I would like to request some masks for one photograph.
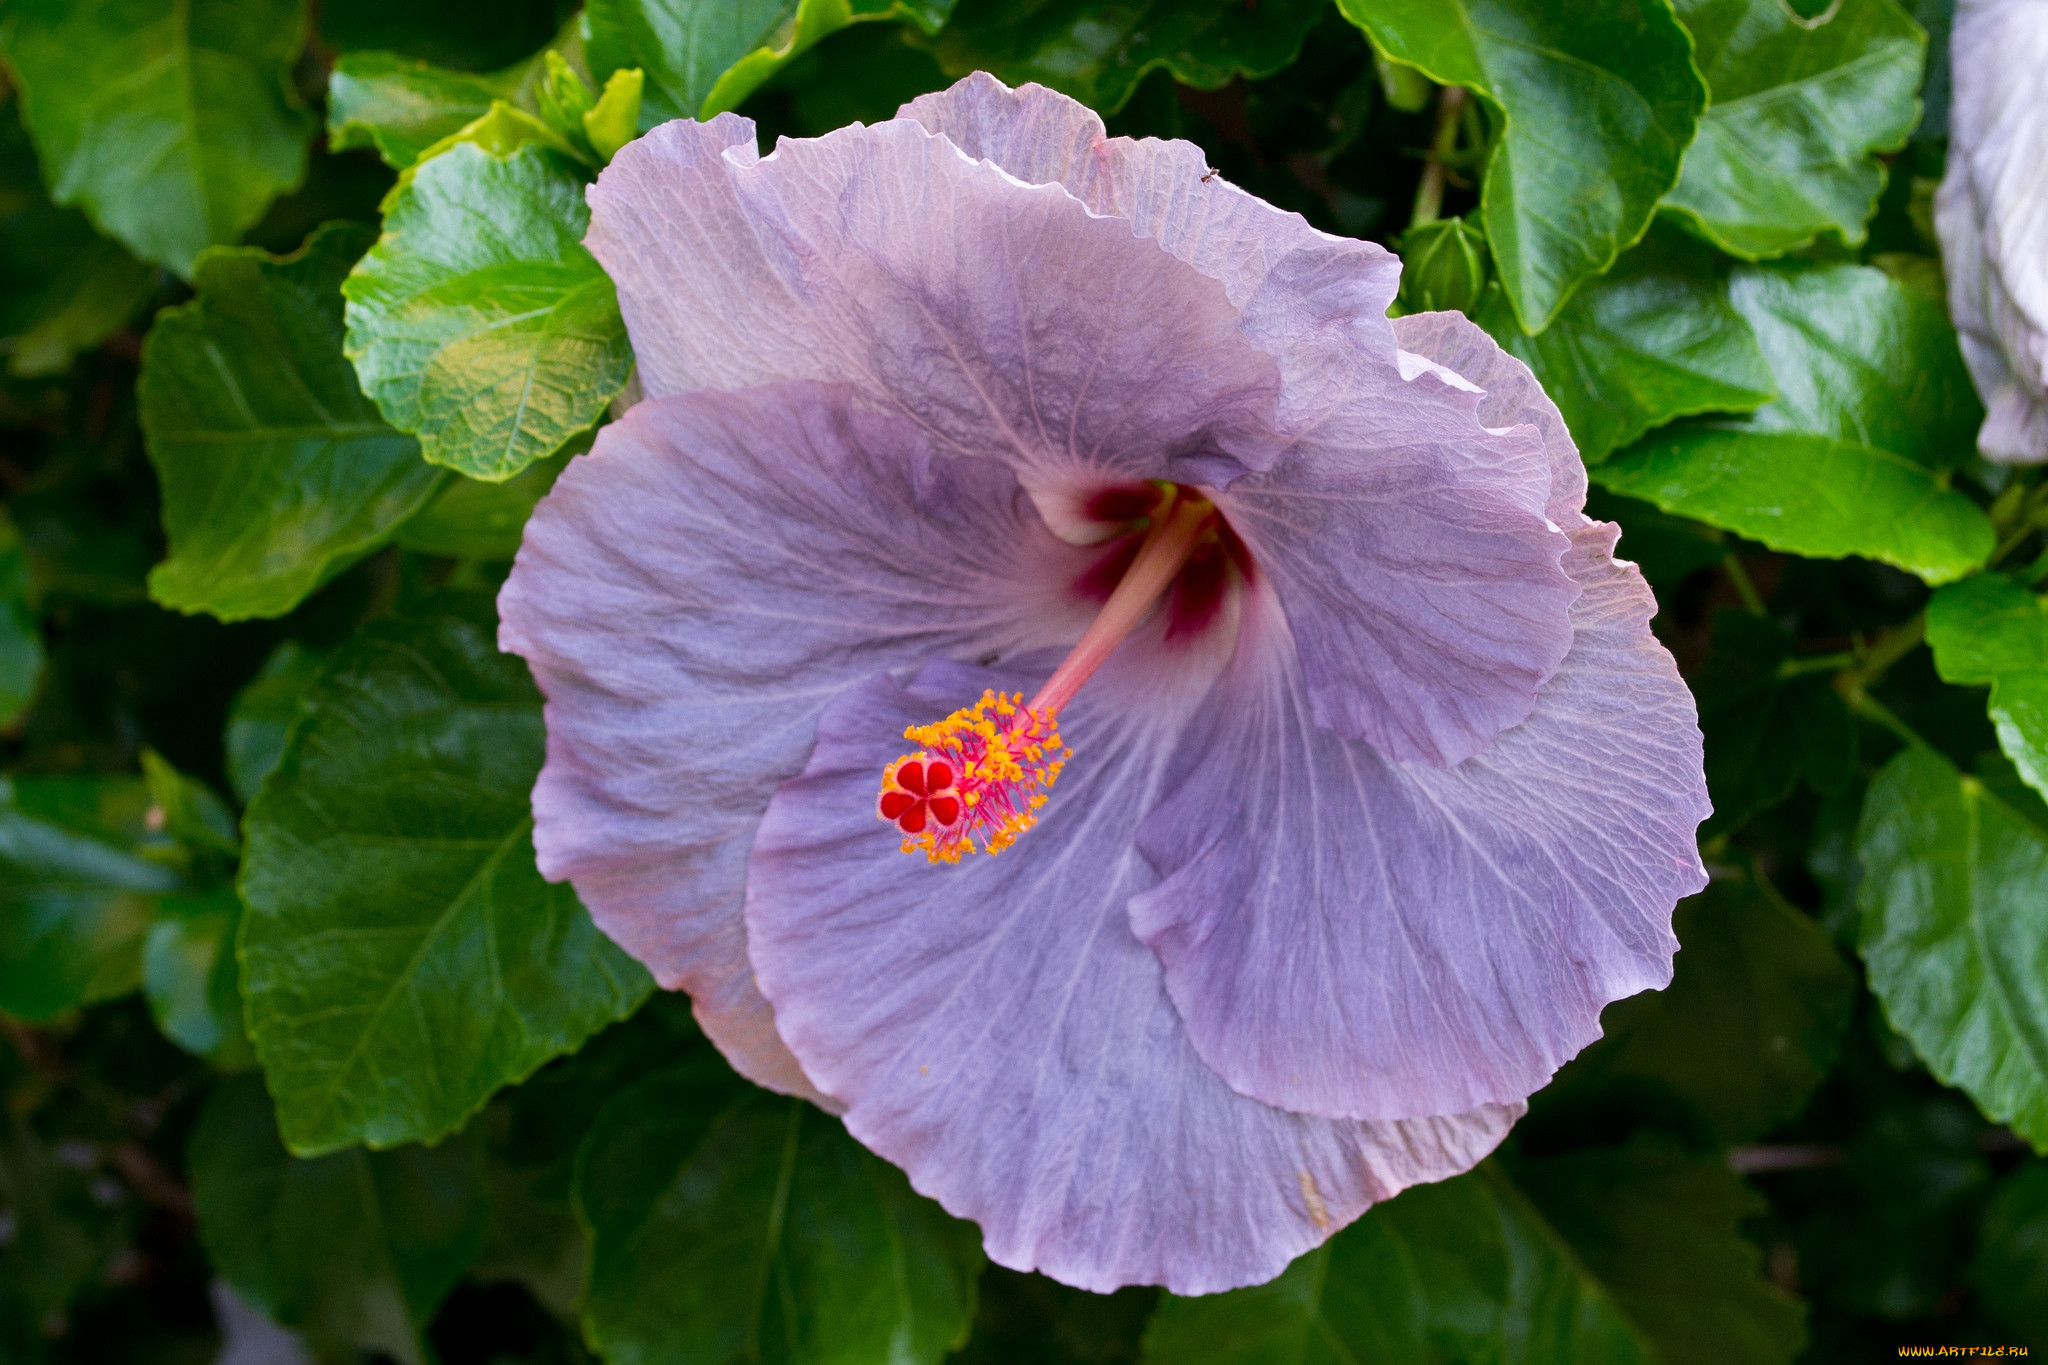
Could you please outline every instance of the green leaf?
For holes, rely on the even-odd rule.
[[[1657,1357],[1608,1292],[1576,1264],[1571,1251],[1491,1162],[1469,1175],[1409,1189],[1300,1258],[1269,1284],[1200,1298],[1163,1297],[1146,1335],[1146,1360],[1154,1365],[1300,1365],[1331,1360],[1376,1365],[1427,1360],[1532,1365],[1588,1360],[1610,1365],[1650,1365]]]
[[[1778,390],[1777,399],[1758,410],[1745,426],[1757,432],[1820,433],[1887,451],[1930,469],[1951,470],[1972,459],[1982,412],[1945,311],[1878,269],[1849,265],[1819,266],[1739,266],[1731,284],[1731,301],[1753,327]]]
[[[26,134],[10,111],[0,111],[0,354],[5,354],[8,372],[22,378],[61,372],[76,353],[96,346],[138,312],[151,291],[154,273],[115,243],[100,236],[81,212],[57,207],[45,195],[38,165]]]
[[[1853,1013],[1856,982],[1831,941],[1810,918],[1783,905],[1746,880],[1716,880],[1705,892],[1679,903],[1673,921],[1681,946],[1670,987],[1615,1002],[1602,1015],[1604,1036],[1569,1063],[1532,1102],[1531,1126],[1582,1123],[1589,1112],[1619,1109],[1653,1121],[1698,1147],[1717,1148],[1755,1139],[1795,1116],[1832,1067]]]
[[[1991,685],[1987,708],[2001,747],[2025,781],[2039,792],[2048,793],[2048,613],[2048,607],[2029,589],[2003,575],[1981,574],[1937,590],[1927,606],[1927,636],[1940,677],[1951,683]]]
[[[1806,1215],[1795,1233],[1799,1278],[1817,1300],[1846,1315],[1867,1315],[1897,1322],[1940,1316],[1960,1292],[1991,1172],[1983,1150],[1986,1126],[1964,1097],[1927,1084],[1913,1066],[1909,1047],[1901,1059],[1880,1062],[1866,1043],[1841,1072],[1850,1109],[1829,1108],[1851,1122],[1836,1130],[1846,1138],[1840,1164],[1778,1178],[1777,1188],[1791,1187]],[[1884,1033],[1879,1048],[1896,1041],[1873,1011],[1866,1016],[1872,1034]]]
[[[2010,1126],[2040,1149],[2048,1149],[2048,922],[2039,911],[2048,891],[2048,838],[1971,776],[1930,750],[1911,746],[1890,761],[1869,788],[1857,837],[1865,873],[1858,898],[1864,914],[1859,943],[1869,983],[1893,1029],[1905,1037],[1939,1080],[1965,1090],[1987,1116]]]
[[[2030,1161],[2002,1180],[1985,1213],[1971,1280],[1989,1314],[2018,1339],[2036,1349],[2048,1349],[2048,1166]]]
[[[151,1014],[164,1035],[185,1049],[231,1071],[252,1066],[255,1059],[246,1036],[233,944],[242,909],[233,884],[224,882],[203,895],[162,897],[142,949],[142,986]]]
[[[1886,177],[1875,154],[1901,149],[1921,116],[1918,95],[1927,44],[1926,33],[1892,0],[1841,0],[1816,19],[1804,18],[1782,0],[1675,0],[1680,17],[1695,38],[1695,60],[1710,89],[1710,101],[1678,181],[1663,202],[1687,215],[1717,245],[1747,259],[1779,255],[1829,231],[1850,246],[1861,245]]]
[[[1677,417],[1717,411],[1751,411],[1772,397],[1776,389],[1753,330],[1728,300],[1728,268],[1711,253],[1668,228],[1654,229],[1641,244],[1623,254],[1610,272],[1580,289],[1539,336],[1524,331],[1500,288],[1491,289],[1474,319],[1506,349],[1529,365],[1559,407],[1585,462],[1595,465],[1646,432]]]
[[[452,479],[430,503],[400,527],[395,539],[400,547],[420,553],[474,560],[509,561],[517,552],[526,520],[572,456],[567,449],[535,463],[503,483],[490,483],[464,477]],[[587,444],[575,439],[571,446]]]
[[[1837,265],[1818,267],[1741,267],[1735,272],[1730,299],[1753,327],[1780,394],[1749,417],[1678,423],[1597,468],[1595,477],[1608,488],[1794,553],[1825,558],[1859,555],[1897,565],[1935,584],[1961,577],[1982,562],[1996,543],[1991,523],[1972,501],[1949,487],[1948,468],[1969,457],[1980,412],[1945,315],[1872,267]]]
[[[586,177],[590,169],[589,155],[543,118],[508,100],[494,100],[485,113],[421,151],[413,164],[401,171],[381,207],[387,214],[404,196],[421,166],[460,145],[473,145],[499,160],[510,156],[523,147],[536,144],[560,154],[579,176]]]
[[[180,889],[180,878],[172,871],[134,851],[144,841],[151,800],[146,784],[133,778],[0,778],[0,1011],[33,1022],[75,1006],[129,993],[140,983],[140,948],[157,896]]]
[[[1549,0],[1339,0],[1340,11],[1366,31],[1378,51],[1443,83],[1472,89],[1485,101],[1496,127],[1481,189],[1481,212],[1499,276],[1522,327],[1541,334],[1583,281],[1604,271],[1646,230],[1657,202],[1675,182],[1707,93],[1690,60],[1691,42],[1666,0],[1592,0],[1568,5]]]
[[[694,1062],[635,1084],[608,1103],[577,1161],[576,1207],[591,1242],[590,1277],[582,1311],[587,1340],[614,1365],[712,1365],[772,1358],[797,1364],[848,1361],[937,1362],[966,1340],[982,1258],[975,1231],[913,1192],[903,1175],[847,1137],[840,1123],[806,1104],[753,1089],[705,1048]]]
[[[1855,722],[1826,672],[1797,672],[1793,636],[1774,620],[1726,609],[1713,617],[1713,653],[1693,681],[1705,743],[1705,769],[1714,811],[1702,829],[1702,838],[1739,827],[1755,814],[1775,806],[1790,796],[1802,775],[1813,789],[1824,794],[1842,790],[1855,776],[1859,745]]]
[[[45,662],[41,625],[30,607],[30,581],[20,537],[4,507],[0,507],[0,729],[12,725],[24,714],[35,697]]]
[[[644,74],[638,67],[612,71],[596,103],[581,119],[584,134],[599,157],[607,162],[638,133],[639,114],[644,94]]]
[[[295,1159],[282,1146],[261,1079],[251,1076],[226,1081],[212,1094],[191,1135],[188,1156],[201,1239],[217,1272],[251,1303],[330,1350],[344,1346],[386,1352],[405,1365],[427,1365],[420,1330],[468,1266],[484,1234],[485,1218],[478,1145],[466,1135],[432,1148],[410,1146],[387,1152],[348,1151],[310,1160]]]
[[[343,354],[340,282],[368,242],[366,229],[340,223],[320,229],[298,254],[281,259],[253,249],[217,250],[199,263],[196,300],[160,316],[145,345],[138,397],[150,455],[159,476],[170,556],[150,573],[150,594],[163,605],[231,620],[284,614],[336,573],[383,542],[394,526],[426,502],[446,476],[419,461],[417,443],[378,419]]]
[[[572,1318],[583,1289],[587,1245],[571,1204],[575,1156],[606,1103],[621,1089],[700,1053],[704,1045],[685,994],[658,991],[633,1017],[599,1034],[577,1052],[549,1064],[523,1083],[497,1095],[479,1124],[488,1135],[486,1175],[492,1209],[491,1230],[472,1270],[477,1279],[510,1278],[523,1284],[559,1315]]]
[[[249,808],[241,887],[247,907],[240,943],[249,1026],[292,1150],[314,1154],[359,1141],[379,1145],[438,1138],[460,1127],[494,1093],[633,1009],[653,988],[645,970],[598,932],[568,886],[543,882],[533,862],[529,792],[541,764],[544,737],[539,698],[521,660],[498,653],[488,613],[440,613],[380,621],[359,632],[314,685],[285,757]]]
[[[586,56],[592,75],[603,82],[620,69],[641,68],[646,79],[638,118],[643,129],[677,117],[708,118],[736,107],[782,66],[817,42],[852,23],[877,20],[913,22],[926,33],[938,32],[953,8],[953,0],[589,0],[582,20]]]
[[[1980,565],[1996,543],[1990,523],[1969,499],[1947,487],[1940,474],[1886,452],[1855,442],[1813,434],[1758,432],[1706,423],[1653,437],[1599,471],[1609,489],[1648,500],[1665,509],[1731,530],[1774,548],[1820,559],[1856,555],[1891,563],[1935,584],[1954,580]]]
[[[1302,1257],[1270,1284],[1202,1298],[1164,1298],[1147,1334],[1146,1359],[1159,1365],[1307,1365],[1312,1362],[1401,1365],[1417,1361],[1531,1365],[1789,1361],[1799,1346],[1798,1308],[1764,1284],[1736,1225],[1759,1204],[1725,1168],[1647,1144],[1524,1163],[1515,1182],[1494,1161],[1454,1180],[1411,1188]]]
[[[302,180],[314,125],[295,94],[290,74],[305,41],[305,8],[295,0],[12,0],[0,21],[0,43],[20,87],[23,113],[57,203],[82,208],[100,228],[142,257],[188,276],[206,246],[234,242],[259,219],[273,198]]]
[[[44,1334],[56,1314],[103,1272],[118,1245],[119,1215],[93,1197],[98,1180],[49,1149],[11,1103],[0,1119],[0,1208],[5,1208],[9,1235],[0,1245],[0,1349],[9,1361],[31,1365],[43,1359]],[[25,1327],[26,1342],[11,1339]]]
[[[588,221],[581,165],[543,146],[527,145],[501,159],[478,147],[458,146],[419,165],[388,211],[384,235],[346,282],[349,354],[371,397],[392,424],[417,433],[426,459],[480,479],[506,480],[593,424],[626,383],[633,359],[611,281],[580,241]]]
[[[265,779],[281,760],[290,728],[303,712],[303,699],[324,666],[329,654],[287,640],[272,653],[255,679],[242,688],[231,704],[224,738],[228,776],[238,798],[246,804],[254,798]]]
[[[235,818],[222,800],[202,783],[179,772],[152,749],[144,747],[140,757],[153,804],[152,817],[170,837],[191,848],[232,857],[240,852],[240,840]]]
[[[1766,1207],[1719,1159],[1692,1159],[1654,1140],[1640,1140],[1625,1147],[1583,1150],[1512,1165],[1514,1182],[1655,1347],[1662,1365],[1718,1365],[1737,1360],[1762,1365],[1789,1365],[1803,1345],[1803,1305],[1762,1278],[1759,1254],[1741,1234],[1741,1225]]]
[[[525,64],[503,73],[481,74],[451,71],[382,51],[344,54],[335,64],[329,80],[327,125],[330,146],[335,150],[373,145],[385,162],[398,170],[411,166],[426,149],[488,113],[494,100],[510,97],[519,87]]]
[[[1031,80],[1058,89],[1108,114],[1120,109],[1146,74],[1164,66],[1179,83],[1201,89],[1218,89],[1239,76],[1259,78],[1291,65],[1324,8],[1320,0],[1271,0],[1252,6],[1237,0],[1147,0],[1107,7],[1085,0],[1043,0],[1022,4],[996,0],[966,0],[934,44],[935,54],[949,77],[985,68],[1015,86]]]

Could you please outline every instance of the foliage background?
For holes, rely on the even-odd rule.
[[[0,0],[0,1032],[0,1360],[70,1362],[390,1358],[404,1363],[703,1362],[1826,1361],[1895,1358],[1897,1344],[2048,1343],[2048,733],[2048,483],[1974,458],[1978,409],[1946,318],[1928,207],[1946,147],[1944,0],[1837,0],[1823,11],[1766,0],[709,0],[327,0]],[[543,733],[524,666],[495,652],[490,604],[528,510],[620,393],[632,363],[608,280],[582,248],[582,187],[622,141],[660,119],[737,107],[771,140],[878,118],[973,67],[1056,85],[1103,110],[1114,133],[1192,138],[1227,178],[1326,227],[1405,250],[1404,308],[1463,307],[1542,375],[1593,468],[1594,502],[1660,592],[1658,627],[1699,696],[1716,814],[1701,834],[1715,883],[1677,911],[1683,950],[1670,991],[1624,1001],[1479,1171],[1386,1204],[1263,1288],[1181,1302],[1139,1288],[1100,1298],[982,1264],[976,1240],[813,1109],[748,1088],[532,861],[526,801]]]

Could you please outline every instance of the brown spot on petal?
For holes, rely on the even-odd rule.
[[[1311,1221],[1319,1233],[1327,1235],[1331,1229],[1326,1205],[1311,1174],[1305,1170],[1298,1172],[1299,1186]]]

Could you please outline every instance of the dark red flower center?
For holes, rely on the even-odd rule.
[[[1233,580],[1251,582],[1256,566],[1248,548],[1220,512],[1214,512],[1165,596],[1164,607],[1168,614],[1166,638],[1171,641],[1198,635],[1214,621],[1227,599]],[[1116,528],[1096,559],[1073,584],[1076,591],[1091,600],[1106,601],[1129,570],[1144,543],[1151,521],[1173,489],[1162,482],[1105,486],[1091,495],[1082,508],[1086,518]]]

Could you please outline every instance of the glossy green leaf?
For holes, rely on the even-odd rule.
[[[1716,244],[1747,259],[1779,255],[1829,231],[1849,246],[1862,243],[1885,178],[1876,154],[1901,149],[1920,117],[1918,94],[1927,44],[1926,34],[1894,0],[1841,0],[1810,20],[1780,0],[1674,0],[1681,18],[1695,39],[1695,60],[1710,89],[1710,102],[1666,205],[1684,213]]]
[[[501,159],[478,147],[458,146],[421,164],[388,212],[384,235],[347,280],[348,351],[368,392],[391,423],[418,434],[425,458],[476,478],[502,481],[551,453],[596,421],[625,384],[633,361],[612,282],[581,242],[588,218],[581,164],[544,147],[528,145]]]
[[[963,0],[955,16],[933,47],[946,74],[957,77],[975,69],[987,69],[1013,85],[1036,82],[1061,90],[1107,113],[1119,109],[1148,72],[1164,67],[1181,84],[1207,90],[1222,87],[1235,78],[1268,76],[1294,61],[1307,34],[1324,10],[1321,0],[1272,0],[1253,6],[1237,0],[1147,0],[1108,7],[1085,0],[1044,0],[1021,4],[997,0]]]
[[[1971,459],[1982,412],[1944,310],[1874,267],[1839,266],[1738,267],[1731,285],[1730,299],[1755,330],[1779,394],[1744,425],[1757,432],[1821,433],[1895,453],[1930,469],[1952,469]]]
[[[1981,574],[1937,590],[1927,606],[1927,636],[1939,674],[1948,682],[1991,686],[1987,707],[2002,749],[2028,784],[2048,794],[2048,607],[2029,589],[2000,574]]]
[[[1491,289],[1474,319],[1506,349],[1529,365],[1558,406],[1585,462],[1595,465],[1648,431],[1683,415],[1752,411],[1774,395],[1774,384],[1754,332],[1728,299],[1728,269],[1711,252],[1664,227],[1621,256],[1610,272],[1580,288],[1545,331],[1532,337],[1521,326],[1501,289]]]
[[[433,1141],[456,1129],[492,1095],[634,1008],[653,987],[646,971],[597,931],[568,885],[542,882],[533,860],[529,792],[542,760],[541,704],[522,661],[496,651],[494,623],[466,606],[462,612],[382,620],[359,633],[315,683],[284,759],[249,808],[241,887],[248,908],[240,940],[249,1029],[279,1105],[279,1122],[292,1149],[313,1154],[356,1142]]]
[[[2018,1342],[2037,1350],[2048,1349],[2048,1165],[2035,1161],[2024,1164],[2002,1180],[1987,1209],[1971,1275],[1972,1283],[1987,1310]]]
[[[165,606],[232,619],[283,614],[337,572],[386,540],[392,528],[428,500],[446,475],[422,463],[413,439],[386,426],[363,395],[343,352],[340,282],[369,241],[366,229],[343,224],[322,228],[298,254],[280,259],[252,249],[217,251],[200,262],[196,300],[160,316],[145,346],[138,396],[150,455],[159,476],[170,557],[150,572],[150,595]]]
[[[613,1365],[718,1365],[774,1358],[795,1364],[881,1360],[937,1363],[965,1340],[982,1259],[976,1232],[912,1191],[904,1175],[848,1138],[840,1123],[808,1105],[749,1087],[707,1049],[691,1064],[650,1078],[613,1098],[586,1142],[576,1168],[576,1206],[591,1241],[590,1278],[582,1308],[586,1338]]]
[[[20,537],[5,509],[0,507],[0,729],[11,725],[21,717],[35,697],[45,662],[41,625],[30,606],[30,580]]]
[[[1472,89],[1486,102],[1496,127],[1481,189],[1481,212],[1499,277],[1523,328],[1540,334],[1583,281],[1606,270],[1646,230],[1657,202],[1678,179],[1681,160],[1707,96],[1690,59],[1691,43],[1666,0],[1592,0],[1567,6],[1544,0],[1338,0],[1341,11],[1366,31],[1379,51],[1444,83]]]
[[[1725,1168],[1645,1145],[1527,1163],[1514,1182],[1496,1162],[1450,1181],[1411,1188],[1301,1258],[1270,1284],[1203,1298],[1165,1298],[1148,1332],[1146,1359],[1154,1365],[1397,1365],[1425,1361],[1478,1365],[1537,1365],[1789,1361],[1799,1345],[1798,1308],[1765,1287],[1736,1225],[1756,1204]]]
[[[225,1069],[243,1069],[255,1063],[246,1035],[233,946],[242,908],[232,883],[224,882],[203,894],[161,897],[142,949],[142,985],[149,1009],[160,1030],[175,1043]]]
[[[290,75],[305,40],[305,11],[296,0],[13,0],[0,14],[0,44],[19,82],[24,116],[56,202],[83,209],[101,229],[142,257],[188,275],[204,247],[235,242],[259,218],[274,197],[302,180],[314,124],[297,99]]]
[[[1755,1139],[1794,1116],[1832,1068],[1853,1011],[1855,979],[1830,940],[1810,918],[1781,904],[1744,879],[1722,879],[1677,906],[1673,924],[1681,945],[1671,986],[1615,1002],[1602,1015],[1603,1037],[1570,1062],[1532,1102],[1531,1126],[1583,1122],[1585,1114],[1620,1110],[1651,1121],[1701,1148],[1713,1149]]]
[[[401,547],[421,553],[476,560],[509,561],[518,551],[525,522],[571,457],[568,449],[531,465],[501,484],[460,477],[450,481],[432,501],[400,527],[395,539]]]
[[[1996,541],[1990,522],[1972,501],[1949,486],[1948,469],[1970,455],[1980,411],[1946,318],[1938,309],[1873,268],[1841,265],[1820,267],[1744,267],[1735,272],[1730,299],[1754,329],[1780,393],[1750,416],[1678,423],[1596,468],[1604,486],[1793,553],[1828,558],[1857,555],[1894,564],[1936,584],[1959,578],[1983,562]]]
[[[1890,1022],[1943,1082],[1964,1089],[1992,1120],[2006,1123],[2040,1149],[2048,1149],[2048,918],[2040,913],[2048,894],[2048,837],[1985,787],[1930,750],[1911,746],[1890,761],[1870,786],[1857,839],[1865,874],[1857,897],[1864,913],[1859,942],[1870,984]]]
[[[327,123],[330,146],[336,150],[372,145],[389,165],[401,170],[412,165],[426,149],[488,113],[494,100],[508,97],[518,88],[523,67],[504,73],[481,74],[453,71],[381,51],[345,54],[335,64],[329,80]]]
[[[1738,611],[1720,611],[1713,618],[1713,654],[1692,681],[1705,743],[1705,769],[1714,812],[1702,827],[1702,838],[1739,827],[1754,815],[1786,800],[1802,776],[1815,791],[1830,793],[1844,789],[1855,775],[1859,741],[1855,724],[1827,671],[1800,672],[1792,635],[1774,620]]]
[[[1648,500],[1667,510],[1718,525],[1775,548],[1820,559],[1857,555],[1893,564],[1936,584],[1957,579],[1981,564],[1996,542],[1989,522],[1968,498],[1948,488],[1939,473],[1861,443],[1812,434],[1755,432],[1702,424],[1650,438],[1599,472],[1610,489]]]
[[[496,159],[505,159],[525,146],[536,145],[560,154],[564,165],[575,168],[578,175],[586,177],[593,168],[588,153],[544,119],[513,102],[495,99],[485,113],[421,151],[415,163],[401,172],[382,206],[387,213],[405,197],[404,192],[413,182],[422,165],[465,143],[475,146]]]
[[[0,778],[0,1012],[37,1021],[78,1005],[125,994],[139,985],[141,944],[158,896],[180,889],[180,878],[171,869],[139,856],[152,799],[143,781],[120,778]]]
[[[252,1076],[224,1082],[211,1096],[193,1131],[188,1152],[200,1237],[217,1272],[253,1305],[332,1351],[347,1347],[386,1352],[404,1365],[428,1365],[420,1330],[469,1265],[484,1234],[486,1217],[477,1144],[466,1135],[432,1148],[410,1146],[387,1152],[348,1151],[310,1160],[294,1159],[281,1144],[262,1081]]]
[[[642,129],[678,117],[708,118],[735,107],[792,58],[850,23],[876,20],[912,22],[927,33],[938,32],[953,8],[953,0],[590,0],[582,19],[586,58],[593,76],[603,82],[620,69],[641,68],[645,79],[639,118]]]
[[[245,804],[253,799],[265,779],[282,758],[290,728],[302,715],[304,698],[327,661],[328,655],[291,640],[279,645],[256,676],[236,694],[230,708],[224,738],[228,775],[237,797]]]

